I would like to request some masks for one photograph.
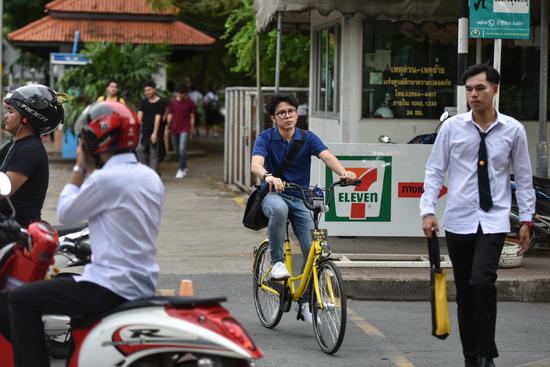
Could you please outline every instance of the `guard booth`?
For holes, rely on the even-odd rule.
[[[311,36],[308,125],[348,167],[368,179],[362,186],[338,191],[334,198],[337,202],[334,210],[324,218],[331,234],[366,235],[421,236],[418,212],[425,165],[431,146],[405,144],[416,135],[434,132],[443,110],[456,111],[458,97],[464,95],[457,87],[459,43],[465,56],[461,61],[468,65],[478,62],[495,62],[494,40],[468,38],[468,28],[459,24],[460,11],[469,5],[468,0],[390,0],[381,2],[346,0],[321,1],[305,0],[255,0],[257,32],[264,32],[274,27],[294,27],[296,22],[309,24]],[[500,111],[516,118],[524,124],[527,133],[532,166],[536,166],[538,136],[547,136],[547,126],[539,122],[548,119],[545,71],[536,62],[548,66],[548,4],[540,0],[525,0],[529,3],[530,39],[502,39]],[[313,160],[312,183],[325,187],[334,179],[319,161]],[[379,135],[389,135],[396,144],[386,145],[378,143]],[[446,192],[443,188],[438,206],[440,217]],[[498,3],[513,6],[514,1],[502,0]],[[249,166],[242,165],[242,173],[249,172]],[[253,136],[249,136],[248,146],[253,144]],[[245,190],[250,182],[243,181]]]

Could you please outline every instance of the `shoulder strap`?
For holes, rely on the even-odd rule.
[[[300,139],[295,139],[293,144],[290,148],[285,156],[282,164],[274,174],[275,177],[280,177],[288,167],[294,160],[300,151],[305,141],[305,132],[297,128],[297,132],[301,133]]]

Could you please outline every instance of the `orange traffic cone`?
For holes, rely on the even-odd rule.
[[[180,286],[178,294],[180,296],[193,296],[194,291],[193,290],[193,285],[192,280],[186,279],[182,279],[180,282]]]

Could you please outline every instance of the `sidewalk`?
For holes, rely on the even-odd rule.
[[[203,139],[192,140],[190,148],[193,153],[189,161],[190,175],[182,181],[172,178],[178,168],[175,161],[162,162],[162,178],[165,185],[165,199],[159,243],[159,261],[162,274],[196,274],[217,272],[223,274],[250,273],[252,268],[252,256],[254,245],[266,238],[266,231],[255,232],[245,229],[241,224],[245,195],[239,191],[233,191],[222,182],[223,172],[223,139]],[[341,269],[346,285],[346,291],[349,298],[365,300],[423,301],[429,299],[429,268],[384,268],[346,267]],[[541,301],[550,302],[550,257],[548,253],[528,254],[520,268],[499,270],[497,285],[499,301]],[[427,246],[424,238],[380,237],[330,237],[329,241],[333,254],[344,253],[393,254],[427,254]],[[57,196],[67,178],[72,162],[68,164],[53,164],[51,170],[51,180],[43,217],[55,223],[55,209]],[[450,300],[455,298],[452,269],[446,269]],[[447,254],[446,248],[442,240],[441,253]]]

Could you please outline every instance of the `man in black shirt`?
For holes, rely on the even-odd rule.
[[[166,101],[156,94],[156,87],[154,82],[150,81],[145,84],[144,89],[145,99],[141,102],[138,113],[138,119],[141,124],[141,136],[140,143],[137,149],[138,156],[141,162],[149,165],[149,167],[158,172],[159,158],[159,147],[161,143],[162,136],[160,134],[162,119],[165,113],[166,107]]]
[[[16,211],[16,219],[19,224],[24,226],[41,219],[41,212],[49,182],[48,156],[39,135],[48,134],[57,128],[64,118],[64,112],[61,103],[64,98],[49,88],[42,85],[28,85],[17,89],[7,95],[3,102],[5,111],[4,120],[5,129],[14,137],[10,142],[0,149],[0,171],[5,172],[11,181],[12,189],[10,196]],[[9,217],[12,212],[6,201],[0,200],[0,214]]]

